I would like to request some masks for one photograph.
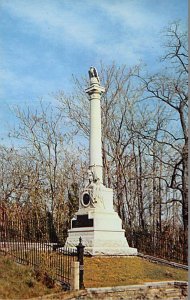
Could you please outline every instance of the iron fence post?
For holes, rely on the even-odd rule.
[[[84,289],[85,288],[84,283],[84,262],[83,264],[84,256],[84,250],[85,246],[82,243],[82,239],[80,236],[79,240],[79,244],[76,246],[77,250],[77,255],[79,263],[79,287],[80,289]]]

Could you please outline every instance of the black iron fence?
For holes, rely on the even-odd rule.
[[[84,288],[83,277],[83,263],[84,247],[81,238],[78,245],[76,248],[72,249],[64,247],[64,243],[60,241],[54,234],[43,235],[43,232],[36,230],[34,224],[24,223],[20,221],[7,221],[0,224],[0,254],[4,254],[8,255],[18,263],[34,266],[37,276],[45,276],[54,281],[60,281],[64,289],[70,290],[72,278],[72,266],[75,261],[79,261],[80,269],[80,280],[79,282],[80,288]]]
[[[131,237],[127,237],[129,242],[132,246],[137,248],[139,252],[144,254],[153,256],[175,262],[185,264],[187,260],[187,257],[184,257],[184,250],[183,252],[184,247],[183,236],[179,234],[174,237],[166,233],[166,234],[153,235],[152,233],[135,232],[135,234],[134,232],[131,239]]]

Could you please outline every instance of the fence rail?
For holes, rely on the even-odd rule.
[[[84,248],[80,240],[79,244],[76,249],[72,249],[64,247],[64,244],[58,241],[54,242],[49,238],[43,239],[45,238],[40,237],[39,233],[36,231],[31,238],[30,232],[27,233],[22,223],[16,222],[8,222],[4,226],[0,225],[0,254],[8,254],[18,263],[29,265],[33,266],[38,274],[42,273],[54,280],[60,281],[63,287],[63,288],[67,290],[71,288],[72,274],[72,266],[75,261],[79,261],[80,265],[80,269],[82,269]],[[84,287],[83,280],[83,271],[82,274],[82,278],[80,274],[80,282],[79,284],[82,289]],[[26,230],[30,230],[28,226]]]
[[[137,233],[133,233],[132,237],[128,234],[127,239],[130,245],[138,249],[138,252],[142,253],[145,255],[152,255],[152,256],[183,264],[187,264],[187,258],[184,254],[184,243],[182,234],[178,233],[174,238],[168,234],[166,233],[161,233],[157,236],[155,237],[151,232],[146,234],[142,232],[139,233],[135,232]]]
[[[168,260],[153,256],[142,254],[144,253],[138,253],[138,256],[150,261],[153,262],[166,265],[175,267],[176,268],[187,270],[188,270],[188,265],[187,265],[176,263],[172,261],[168,261]]]

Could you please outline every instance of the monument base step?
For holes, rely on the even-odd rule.
[[[78,245],[79,237],[80,239],[81,236],[83,245],[85,246],[84,251],[85,254],[96,255],[132,255],[137,255],[137,249],[135,248],[129,247],[128,243],[124,235],[124,231],[123,230],[119,231],[105,231],[103,230],[99,231],[95,230],[91,230],[88,232],[86,227],[86,231],[79,231],[69,230],[69,235],[66,242],[65,247],[72,249],[76,249],[76,245]]]
[[[137,250],[136,248],[128,247],[107,247],[85,247],[84,252],[85,255],[100,256],[136,256],[137,254]],[[72,250],[76,250],[76,247],[71,246],[68,244],[66,244],[65,247],[59,248],[58,251],[61,252],[61,250],[71,249]]]
[[[128,247],[120,247],[122,248],[114,247],[87,247],[86,246],[84,254],[89,254],[93,256],[131,256],[129,255],[133,256],[137,255],[137,250],[136,248]]]

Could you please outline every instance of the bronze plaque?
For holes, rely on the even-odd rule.
[[[77,220],[73,220],[72,223],[72,228],[88,227],[92,227],[94,226],[93,221],[93,219],[89,219],[88,216],[89,215],[77,215]]]

